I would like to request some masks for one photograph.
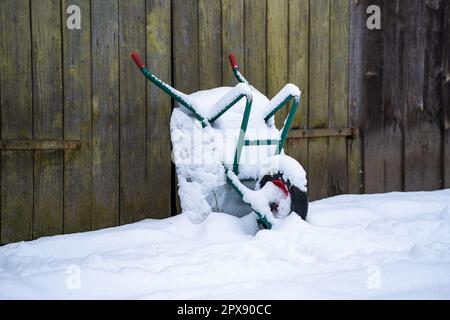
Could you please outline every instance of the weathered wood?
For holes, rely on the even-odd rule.
[[[244,10],[245,52],[244,64],[246,68],[245,73],[246,78],[256,89],[265,94],[267,90],[266,57],[267,44],[266,33],[266,14],[267,12],[266,1],[254,0],[244,0]]]
[[[99,0],[91,0],[92,57],[92,158],[93,189],[92,194],[92,224],[95,229],[119,225],[119,90],[118,25],[118,0],[103,1]]]
[[[382,150],[384,142],[383,121],[383,82],[383,54],[384,50],[383,35],[383,25],[381,30],[370,30],[366,28],[366,17],[365,10],[370,5],[378,5],[383,13],[383,6],[384,2],[380,0],[370,1],[366,0],[361,2],[360,10],[363,10],[364,14],[363,25],[360,27],[364,29],[364,38],[363,53],[364,58],[363,76],[364,74],[363,82],[364,98],[363,103],[365,108],[364,139],[364,189],[366,193],[375,193],[384,191],[384,158]]]
[[[227,57],[222,57],[221,18],[221,1],[198,0],[198,17],[199,39],[199,83],[202,90],[221,86],[222,82],[222,59]]]
[[[173,42],[173,54],[174,84],[177,89],[187,94],[194,92],[199,90],[199,54],[198,31],[198,0],[174,0],[172,4],[173,6],[172,14]]]
[[[449,2],[445,0],[438,0],[436,1],[420,2],[419,10],[423,10],[425,13],[426,47],[425,52],[424,95],[424,105],[421,125],[422,129],[422,153],[423,163],[422,180],[423,185],[421,190],[435,190],[441,188],[442,184],[442,111],[443,107],[442,100],[443,40],[443,22],[444,2]]]
[[[423,132],[424,95],[425,77],[425,46],[427,42],[425,21],[426,15],[425,7],[421,8],[423,1],[415,0],[409,2],[405,10],[406,19],[405,22],[406,33],[405,40],[404,76],[406,83],[405,88],[407,95],[405,99],[407,116],[406,117],[405,156],[405,191],[420,190],[424,189],[423,180],[423,172],[425,163],[425,159],[423,155],[423,135],[428,133]]]
[[[33,138],[32,109],[32,79],[30,19],[30,9],[28,1],[5,0],[0,2],[0,118],[1,138],[6,139],[29,139]],[[29,151],[1,151],[0,224],[0,244],[32,239],[33,206],[33,154]]]
[[[120,55],[119,59],[120,79],[119,83],[120,87],[120,223],[125,224],[141,220],[150,216],[149,209],[151,205],[148,198],[146,168],[147,163],[146,152],[146,79],[138,74],[138,70],[130,58],[130,52],[136,50],[145,56],[146,49],[145,44],[145,27],[146,23],[145,0],[131,0],[127,1],[119,1],[119,31]]]
[[[359,128],[343,128],[339,129],[333,128],[324,128],[322,129],[295,129],[291,130],[289,134],[288,139],[302,139],[307,138],[330,137],[338,137],[344,139],[347,137],[355,138],[359,136]]]
[[[349,32],[350,36],[349,69],[349,126],[361,128],[363,124],[364,116],[363,89],[363,38],[365,18],[365,10],[362,3],[358,1],[350,1],[350,21]],[[363,179],[361,134],[352,139],[347,141],[348,163],[348,192],[357,194],[364,192]]]
[[[233,52],[238,59],[240,71],[245,75],[246,68],[245,70],[244,31],[244,4],[243,0],[222,0],[222,74],[223,86],[235,86],[237,83],[228,60],[228,55]]]
[[[61,12],[60,1],[44,0],[38,2],[32,1],[31,6],[33,69],[33,97],[34,139],[63,139],[62,80],[62,51],[61,28]],[[34,172],[34,214],[33,237],[38,237],[63,233],[63,152],[36,151],[35,153]]]
[[[70,30],[63,25],[63,67],[64,99],[64,139],[80,139],[82,143],[72,143],[78,147],[82,146],[78,151],[67,150],[64,155],[64,233],[80,232],[92,229],[92,186],[91,153],[92,149],[91,138],[91,115],[92,111],[91,92],[91,49],[90,36],[91,32],[90,11],[90,0],[62,0],[62,23],[67,19],[65,11],[69,5],[78,5],[81,10],[81,30]]]
[[[308,126],[309,82],[309,0],[289,0],[289,35],[288,44],[289,42],[288,61],[289,66],[288,75],[288,81],[298,86],[301,91],[301,101],[293,123],[293,128],[297,128],[305,130]],[[294,158],[299,161],[308,173],[308,140],[303,140],[291,139],[287,141],[286,148],[287,153]]]
[[[169,126],[171,111],[171,98],[154,85],[147,81],[147,176],[149,207],[147,208],[152,218],[162,218],[170,216],[172,211],[175,212],[175,206],[171,209],[171,190],[173,186],[176,195],[176,185],[172,186],[172,173],[171,148],[169,133]],[[171,6],[170,1],[160,0],[147,0],[146,7],[146,42],[147,64],[148,68],[154,72],[164,81],[168,83],[172,83],[171,74],[172,51],[171,40]],[[160,27],[165,25],[165,29]]]
[[[443,85],[442,90],[443,96],[444,126],[444,155],[443,159],[444,161],[444,175],[443,184],[444,188],[450,188],[450,2],[446,0],[445,4],[444,15],[444,31],[443,29],[444,41],[443,55],[444,59],[443,74]]]
[[[320,128],[327,128],[329,125],[328,117],[329,85],[329,18],[328,14],[330,5],[329,0],[310,1],[310,53],[309,76],[309,126],[311,129]],[[328,193],[328,138],[316,138],[309,139],[308,154],[308,190],[310,199],[314,200],[326,197]]]
[[[174,84],[176,88],[188,94],[199,90],[200,86],[199,77],[199,55],[198,32],[198,0],[174,0],[172,3],[172,26],[173,30],[172,34],[173,56],[173,68]],[[180,212],[181,210],[178,194],[176,193],[175,197],[176,201],[176,212]],[[174,171],[174,183],[178,184]]]
[[[449,2],[442,0],[425,1],[337,0],[187,0],[107,0],[16,1],[4,0],[0,2],[0,98],[1,148],[0,243],[31,239],[33,230],[33,183],[35,195],[35,236],[64,232],[74,232],[126,223],[147,217],[163,218],[175,211],[176,184],[170,156],[169,122],[171,111],[171,98],[143,78],[129,58],[130,50],[138,50],[145,59],[150,70],[168,83],[172,83],[172,65],[175,87],[188,93],[225,84],[236,85],[227,57],[229,51],[235,53],[245,76],[260,90],[272,96],[288,81],[298,85],[302,91],[302,101],[286,146],[286,152],[298,160],[308,172],[310,198],[314,199],[346,191],[345,182],[347,174],[349,193],[360,193],[363,189],[361,136],[363,137],[366,192],[379,192],[403,189],[422,190],[450,187],[450,139]],[[65,9],[71,4],[78,4],[82,11],[82,30],[67,30]],[[366,29],[367,5],[378,4],[382,10],[382,31]],[[349,71],[348,103],[346,67]],[[347,162],[342,148],[347,142]],[[344,18],[350,13],[350,22]],[[33,136],[33,109],[35,114]]]
[[[348,66],[349,44],[349,1],[343,0],[336,0],[330,2],[330,57],[329,76],[330,80],[329,105],[329,124],[332,128],[346,127],[348,123]],[[335,136],[329,138],[328,156],[329,160],[329,174],[328,195],[331,196],[348,192],[347,167],[347,143],[346,138]]]
[[[383,191],[398,191],[402,190],[403,167],[403,114],[402,101],[405,96],[405,92],[403,80],[401,76],[403,67],[401,63],[404,49],[404,25],[402,22],[404,19],[405,1],[397,0],[384,2],[384,14],[386,18],[383,20],[384,44],[383,96],[383,126],[380,131],[384,130],[382,142],[382,148],[384,180],[384,186]]]
[[[267,89],[268,97],[271,98],[279,92],[287,82],[288,78],[288,0],[272,0],[267,2]],[[276,114],[275,119],[277,127],[279,128],[283,127],[283,124],[288,112],[288,108],[284,108]]]
[[[0,150],[60,150],[79,149],[81,146],[81,140],[41,140],[5,139],[0,139]]]

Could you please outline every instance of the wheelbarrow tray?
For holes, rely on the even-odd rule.
[[[179,188],[178,192],[183,212],[187,212],[193,222],[201,222],[211,211],[218,212],[223,212],[241,217],[251,212],[252,208],[242,201],[242,197],[237,194],[227,182],[225,171],[227,164],[232,166],[239,137],[241,124],[245,109],[245,100],[243,99],[220,117],[210,126],[203,128],[190,112],[181,106],[176,106],[173,110],[170,123],[173,159],[176,167]],[[249,189],[254,190],[257,182],[267,171],[267,167],[276,150],[277,145],[254,145],[243,148],[239,163],[238,179]],[[269,99],[252,86],[253,103],[246,132],[246,139],[251,140],[280,140],[281,132],[275,127],[273,117],[266,122],[263,117],[270,112]],[[215,105],[218,100],[230,91],[233,87],[220,87],[209,90],[200,91],[189,95],[189,99],[194,102],[199,112],[207,118],[218,112],[210,107]]]

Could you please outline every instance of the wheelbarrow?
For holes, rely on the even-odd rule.
[[[270,100],[250,84],[240,71],[235,56],[230,53],[229,58],[234,75],[239,83],[233,87],[220,87],[197,92],[187,95],[167,84],[150,72],[137,52],[130,55],[145,77],[176,101],[176,105],[172,112],[170,123],[170,128],[172,147],[172,159],[175,164],[178,181],[178,191],[182,209],[195,224],[201,222],[212,212],[222,212],[241,217],[248,214],[255,214],[259,225],[263,228],[269,229],[276,223],[292,213],[298,214],[302,219],[306,219],[308,207],[306,172],[298,162],[284,153],[284,146],[296,112],[300,103],[301,94],[299,88],[289,83]],[[283,127],[280,131],[275,126],[274,117],[277,112],[291,105]]]

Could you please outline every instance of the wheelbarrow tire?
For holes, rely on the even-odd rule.
[[[308,198],[307,193],[301,190],[296,186],[291,184],[290,180],[285,178],[280,172],[276,174],[268,175],[263,176],[259,183],[259,188],[263,188],[266,183],[276,180],[282,180],[287,187],[291,198],[291,213],[294,212],[298,214],[303,220],[306,220],[308,209]]]

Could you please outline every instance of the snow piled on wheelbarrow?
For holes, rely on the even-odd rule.
[[[178,181],[178,192],[183,210],[193,222],[198,223],[204,220],[212,211],[211,205],[216,199],[216,191],[227,184],[224,165],[232,165],[234,160],[235,152],[247,99],[242,98],[239,102],[228,110],[210,126],[203,128],[200,123],[184,107],[178,107],[173,110],[170,124],[172,147],[172,158],[175,162]],[[254,88],[243,84],[239,84],[235,87],[222,87],[196,92],[188,96],[189,101],[194,105],[196,110],[207,118],[211,118],[220,111],[217,106],[218,101],[230,102],[243,93],[248,96],[252,96],[252,106],[245,138],[249,140],[280,140],[280,131],[275,127],[273,117],[266,122],[263,118],[278,104],[289,94],[298,96],[299,90],[295,85],[286,85],[275,98],[270,101],[264,95]],[[267,146],[245,146],[242,150],[239,166],[239,180],[252,179],[255,185],[257,180],[269,172],[277,172],[280,167],[272,158],[276,150],[275,144]],[[300,165],[285,167],[288,161],[284,160],[285,169],[297,172],[290,176],[291,183],[295,185],[301,190],[306,191],[306,174]]]
[[[202,224],[194,225],[183,215],[161,220],[148,220],[120,227],[92,232],[43,238],[35,241],[11,244],[0,248],[0,298],[46,299],[51,298],[75,299],[80,298],[136,298],[140,299],[231,298],[280,299],[321,298],[384,298],[388,299],[419,298],[450,298],[450,189],[442,191],[339,196],[311,203],[308,221],[303,221],[296,215],[290,215],[271,230],[257,231],[254,217],[248,216],[240,219],[229,215],[212,213]]]

